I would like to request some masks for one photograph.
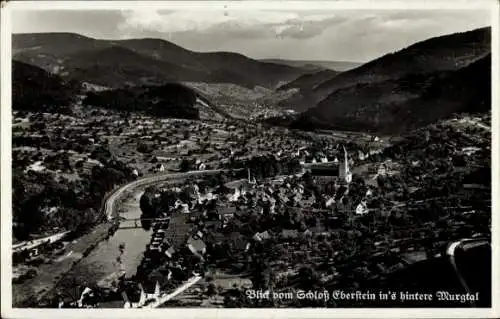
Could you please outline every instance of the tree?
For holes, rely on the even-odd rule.
[[[192,162],[187,159],[182,159],[181,164],[180,162],[179,170],[182,172],[186,172],[192,169]]]
[[[151,153],[152,151],[151,147],[147,144],[142,142],[138,144],[137,151],[141,153]]]
[[[140,206],[142,213],[146,216],[156,216],[157,211],[156,210],[155,199],[154,194],[155,196],[155,190],[151,188],[147,188],[143,194],[140,199]]]
[[[206,295],[209,297],[213,297],[213,296],[217,295],[217,291],[216,287],[214,283],[209,283],[206,290]]]
[[[320,282],[319,278],[316,272],[309,266],[304,266],[299,269],[298,278],[299,276],[299,284],[298,284],[301,289],[308,290],[312,290],[318,286]]]

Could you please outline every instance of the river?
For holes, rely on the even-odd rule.
[[[119,229],[107,240],[102,242],[86,257],[77,264],[71,271],[71,276],[76,281],[75,284],[82,285],[94,285],[108,276],[122,269],[126,272],[126,276],[129,277],[135,274],[137,268],[141,261],[146,246],[150,241],[152,230],[146,230],[142,228],[140,222],[138,222],[138,228]],[[121,216],[125,218],[140,218],[141,212],[139,202],[144,190],[139,188],[130,191],[124,195],[124,201],[121,202],[119,211]],[[120,223],[120,227],[134,226],[134,222],[130,221],[124,221]],[[124,249],[122,254],[120,251],[120,245],[124,243]],[[121,260],[121,265],[116,261],[119,256]]]

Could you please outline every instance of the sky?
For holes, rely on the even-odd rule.
[[[253,58],[279,58],[288,59],[366,62],[390,52],[396,51],[414,43],[436,36],[469,30],[491,25],[490,12],[481,9],[467,10],[324,10],[309,11],[263,10],[178,11],[147,9],[142,8],[137,10],[89,11],[75,10],[13,11],[13,33],[48,32],[73,32],[99,39],[158,38],[168,40],[188,49],[196,51],[228,51],[241,53]]]

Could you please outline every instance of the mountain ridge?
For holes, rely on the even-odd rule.
[[[305,126],[338,127],[370,131],[388,134],[395,134],[420,127],[451,116],[457,113],[479,113],[486,112],[491,109],[491,54],[488,54],[464,67],[456,70],[444,71],[438,71],[427,74],[414,74],[401,78],[388,80],[371,84],[360,84],[356,86],[339,89],[320,102],[316,108],[312,108],[301,114],[300,119],[292,125],[301,127]]]
[[[298,67],[304,68],[310,71],[320,71],[325,69],[332,70],[338,72],[343,72],[355,68],[365,63],[349,61],[339,61],[331,60],[333,61],[325,60],[300,60],[290,59],[268,58],[265,59],[258,59],[261,61],[282,64]]]
[[[281,102],[302,109],[315,107],[318,103],[339,89],[357,85],[361,83],[372,83],[381,82],[394,78],[399,78],[414,73],[430,73],[438,71],[454,70],[463,67],[487,54],[491,51],[491,26],[468,31],[449,34],[428,39],[413,44],[395,52],[389,53],[353,69],[334,75],[329,79],[309,88],[305,96],[297,95],[287,101]]]
[[[490,103],[485,96],[489,93],[478,84],[484,82],[491,83],[491,27],[487,27],[430,38],[411,45],[344,72],[338,72],[324,68],[313,69],[294,67],[251,59],[241,54],[232,52],[197,52],[188,50],[166,40],[150,38],[118,40],[99,40],[71,33],[52,33],[24,34],[13,38],[15,53],[14,58],[21,58],[22,62],[32,63],[61,76],[65,80],[75,80],[117,89],[133,86],[160,86],[171,82],[183,83],[227,110],[233,109],[242,114],[247,114],[244,108],[266,109],[286,109],[305,110],[291,126],[298,127],[313,127],[367,130],[386,133],[398,133],[402,130],[429,122],[457,112],[473,111],[475,102],[483,112]],[[469,83],[466,79],[476,79]]]
[[[290,81],[303,74],[305,70],[288,66],[255,60],[238,53],[226,52],[197,52],[188,50],[166,40],[152,38],[117,40],[100,40],[74,33],[26,33],[22,34],[13,34],[13,57],[23,62],[41,67],[51,72],[58,73],[66,67],[66,63],[72,63],[68,56],[72,58],[74,64],[81,60],[85,60],[85,55],[91,52],[117,46],[125,48],[142,56],[142,66],[136,66],[135,70],[144,68],[145,73],[151,73],[150,77],[156,77],[158,81],[196,81],[220,83],[233,83],[242,85],[246,87],[253,87],[257,85],[273,88],[282,83]],[[161,71],[155,73],[148,65],[157,65],[158,61],[174,64],[180,67],[179,72],[165,78]],[[118,63],[121,57],[117,54],[116,59]],[[124,83],[114,83],[115,87]],[[64,76],[71,77],[71,73]],[[78,68],[73,65],[71,69]],[[98,84],[111,84],[102,82]]]

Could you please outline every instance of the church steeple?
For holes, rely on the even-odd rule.
[[[348,159],[348,154],[344,146],[343,145],[344,155],[344,172],[345,180],[348,184],[349,183],[352,181],[352,175],[350,171]]]

